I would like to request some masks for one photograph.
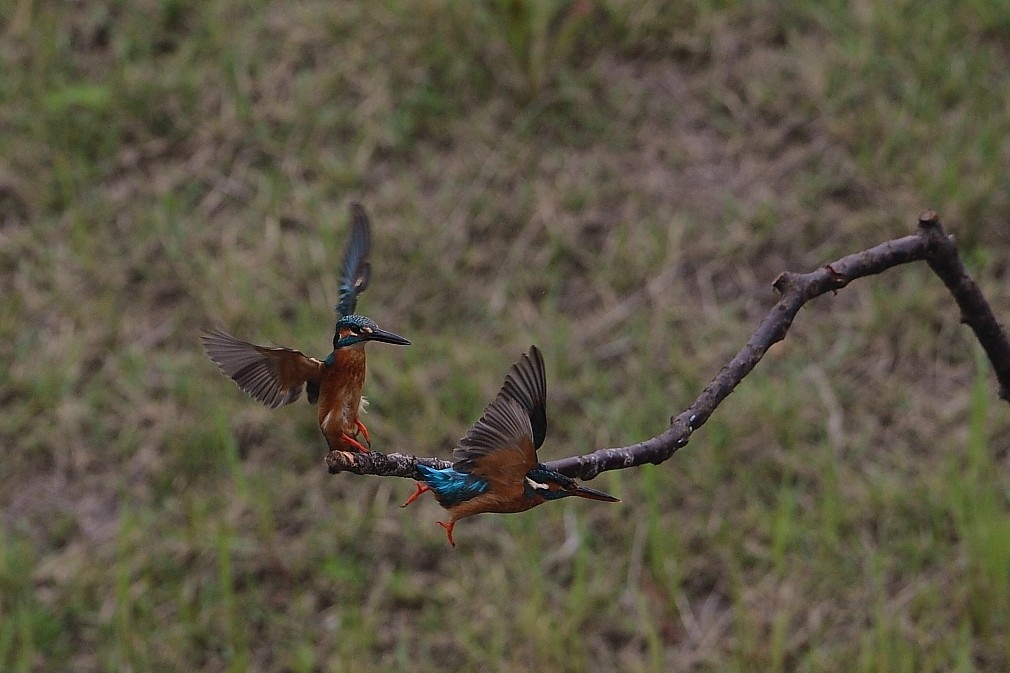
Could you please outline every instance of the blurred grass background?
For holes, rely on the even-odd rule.
[[[803,270],[912,230],[920,208],[937,208],[1001,318],[1010,321],[1010,2],[891,2],[535,0],[333,2],[0,0],[0,443],[0,669],[7,671],[997,671],[1010,667],[1010,423],[989,369],[948,295],[924,265],[901,268],[817,300],[685,449],[665,465],[605,474],[592,484],[623,498],[616,506],[566,501],[514,516],[484,516],[459,524],[456,550],[447,546],[433,501],[398,510],[411,482],[327,474],[314,410],[303,403],[271,412],[242,395],[201,353],[198,328],[219,325],[248,340],[291,346],[320,357],[328,353],[348,200],[363,200],[374,221],[373,281],[359,308],[416,345],[369,348],[369,423],[376,449],[445,456],[499,386],[506,369],[531,342],[545,349],[552,423],[544,460],[637,441],[659,433],[743,343],[773,299],[769,284],[782,269]]]

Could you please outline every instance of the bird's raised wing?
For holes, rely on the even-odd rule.
[[[539,449],[544,441],[547,429],[546,401],[547,395],[546,373],[544,360],[541,351],[533,344],[528,354],[524,354],[520,360],[511,366],[499,395],[504,394],[511,396],[521,405],[528,415],[531,423],[535,448]]]
[[[459,442],[453,453],[457,461],[453,466],[455,470],[484,478],[492,482],[521,487],[527,474],[537,463],[536,450],[533,443],[533,433],[528,415],[518,401],[507,395],[500,393],[485,409],[482,415]]]
[[[362,205],[356,202],[350,204],[351,224],[351,235],[346,249],[341,273],[338,302],[335,308],[340,317],[354,314],[358,295],[366,289],[370,278],[370,266],[368,259],[371,244],[369,219]]]
[[[318,383],[321,378],[324,365],[321,361],[306,356],[299,351],[285,348],[273,348],[258,346],[238,339],[220,330],[205,331],[202,337],[203,345],[210,359],[245,392],[268,407],[275,408],[288,404],[298,399],[306,382]]]

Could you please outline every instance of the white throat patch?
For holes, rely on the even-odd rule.
[[[551,489],[548,485],[537,482],[527,477],[526,482],[535,490],[541,490],[548,491]]]

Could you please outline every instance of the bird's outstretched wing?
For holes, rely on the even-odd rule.
[[[456,460],[453,466],[455,470],[484,478],[490,481],[513,486],[521,486],[527,474],[537,463],[536,450],[533,443],[533,435],[529,417],[518,401],[506,395],[500,394],[485,409],[481,417],[459,441],[453,453]]]
[[[512,365],[499,395],[506,394],[518,401],[528,415],[531,423],[535,448],[539,449],[544,441],[547,429],[546,401],[547,395],[546,373],[544,360],[541,352],[534,344],[519,361]]]
[[[340,317],[354,314],[358,295],[366,289],[370,278],[370,266],[368,259],[371,244],[369,219],[362,205],[355,202],[350,204],[351,224],[351,235],[346,249],[341,273],[338,302],[335,308]]]
[[[203,345],[210,359],[245,392],[268,407],[275,408],[297,401],[306,382],[318,383],[321,378],[324,365],[320,360],[308,357],[296,350],[284,348],[273,348],[258,346],[238,339],[220,330],[205,331],[202,337]]]

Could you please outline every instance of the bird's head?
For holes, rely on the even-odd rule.
[[[336,323],[333,344],[334,350],[370,341],[375,341],[399,345],[411,345],[410,341],[396,334],[380,329],[374,321],[367,317],[358,315],[348,315],[340,318]]]
[[[573,496],[607,502],[619,502],[619,499],[600,491],[583,486],[573,479],[543,466],[539,465],[527,474],[525,481],[525,492],[527,497],[532,498],[540,497],[546,500],[554,500],[566,497]]]

